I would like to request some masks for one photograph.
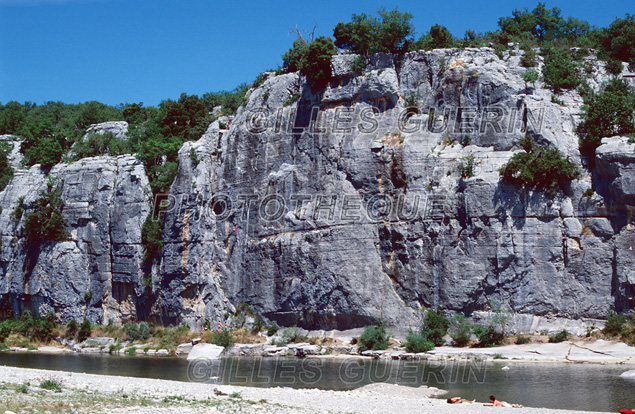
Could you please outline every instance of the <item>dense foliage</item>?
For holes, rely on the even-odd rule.
[[[24,311],[19,319],[10,318],[0,322],[0,343],[4,342],[10,334],[19,334],[31,340],[46,342],[50,341],[53,337],[53,330],[56,326],[55,318],[53,314],[49,314],[42,318],[33,317],[29,310]]]
[[[627,325],[629,321],[629,317],[624,314],[620,314],[611,309],[608,313],[607,321],[604,328],[602,332],[606,335],[610,337],[619,336],[628,334]]]
[[[337,52],[333,43],[332,39],[325,37],[318,37],[311,42],[308,47],[305,59],[302,64],[301,73],[307,76],[309,84],[312,90],[316,91],[324,88],[331,81],[331,57]]]
[[[498,331],[493,325],[482,326],[478,325],[473,327],[473,334],[477,337],[478,341],[477,345],[480,347],[486,347],[499,346],[504,342],[505,336],[502,332]]]
[[[34,201],[30,207],[25,219],[25,230],[27,245],[34,247],[46,242],[53,242],[67,240],[68,234],[62,212],[64,205],[61,195],[61,186],[55,186],[53,182],[50,182],[45,190],[40,193],[40,197]]]
[[[543,74],[544,82],[553,89],[555,93],[558,93],[565,89],[574,89],[579,85],[581,80],[577,72],[577,66],[570,54],[565,51],[555,51],[545,57],[545,64],[543,68]]]
[[[581,135],[580,144],[581,152],[588,156],[593,156],[603,137],[631,134],[635,133],[635,121],[633,115],[635,111],[635,89],[631,87],[622,80],[615,78],[606,85],[600,93],[588,96],[584,120],[578,127],[578,131]]]
[[[469,319],[465,315],[461,314],[455,314],[451,320],[450,323],[449,333],[455,345],[462,347],[467,345],[470,341],[473,327]]]
[[[149,262],[154,258],[158,257],[162,250],[163,245],[162,240],[162,222],[151,215],[149,215],[144,223],[142,227],[142,243],[145,249],[145,261]]]
[[[432,341],[430,341],[426,335],[412,330],[409,330],[408,334],[405,341],[404,345],[406,352],[415,353],[428,352],[434,349],[435,345]]]
[[[385,324],[380,321],[374,325],[370,325],[365,327],[363,332],[358,341],[359,347],[361,351],[372,350],[380,350],[387,349],[389,345],[388,340],[389,339],[386,333]]]
[[[548,194],[553,195],[559,190],[564,190],[567,183],[578,177],[580,173],[575,164],[568,160],[563,158],[561,154],[557,149],[537,146],[530,137],[526,137],[521,140],[521,144],[525,151],[514,154],[512,158],[500,169],[500,174],[503,181],[526,188],[533,188],[546,191]]]
[[[365,55],[381,52],[397,53],[407,51],[407,46],[411,41],[415,30],[413,25],[410,21],[414,16],[407,12],[402,13],[396,10],[387,11],[383,8],[379,8],[377,13],[380,17],[370,16],[363,13],[359,15],[353,14],[350,22],[337,24],[334,29],[335,46],[339,48],[349,50],[354,53]]]
[[[0,144],[0,191],[2,191],[13,177],[14,173],[12,166],[10,165],[8,155],[10,152],[11,147],[7,142],[1,141]]]
[[[447,334],[450,323],[437,307],[436,311],[432,309],[427,310],[421,327],[416,331],[410,330],[407,336],[405,345],[407,352],[427,352],[431,350],[436,346],[441,346],[445,344],[443,337]]]

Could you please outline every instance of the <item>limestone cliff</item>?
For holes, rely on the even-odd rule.
[[[170,203],[158,213],[163,222],[163,254],[152,270],[144,268],[140,232],[151,206],[143,166],[131,156],[94,158],[56,166],[50,174],[63,180],[64,214],[71,232],[71,240],[46,246],[27,275],[20,225],[9,217],[19,198],[32,199],[47,180],[36,167],[20,172],[0,195],[2,236],[0,295],[13,308],[53,309],[65,318],[86,315],[95,320],[142,318],[168,323],[224,319],[225,312],[244,302],[267,318],[282,324],[328,329],[362,326],[379,317],[397,326],[416,325],[424,306],[471,313],[486,310],[490,299],[504,303],[523,320],[534,315],[581,320],[603,318],[611,305],[621,311],[635,308],[635,185],[635,145],[623,137],[606,138],[597,152],[597,162],[591,172],[583,166],[574,129],[580,118],[582,99],[575,90],[561,94],[562,104],[552,102],[552,93],[540,84],[526,85],[521,78],[520,49],[499,59],[490,48],[372,55],[362,74],[352,73],[352,55],[335,55],[332,67],[334,81],[324,90],[314,93],[300,74],[270,75],[263,85],[253,90],[226,130],[213,123],[201,140],[186,143],[179,152],[179,171],[169,193]],[[555,197],[501,183],[498,170],[520,147],[518,141],[528,133],[538,144],[555,148],[580,167],[583,175]],[[589,82],[594,89],[608,79],[600,61]],[[472,164],[470,174],[461,174],[467,163]]]

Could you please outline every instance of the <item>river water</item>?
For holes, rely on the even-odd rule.
[[[617,365],[461,361],[416,362],[351,358],[264,358],[234,357],[213,361],[201,361],[191,364],[183,358],[135,357],[100,355],[48,355],[32,353],[0,353],[0,365],[99,374],[163,379],[181,381],[216,382],[225,384],[264,387],[274,386],[339,390],[349,390],[374,382],[385,382],[411,386],[427,385],[449,390],[448,396],[460,396],[486,403],[491,393],[499,399],[527,406],[592,411],[615,411],[635,407],[635,379],[628,379],[618,376],[633,366]]]

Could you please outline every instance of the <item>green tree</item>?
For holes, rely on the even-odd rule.
[[[4,105],[0,105],[0,135],[5,134],[16,134],[19,130],[27,115],[29,110],[35,105],[27,101],[25,104],[21,104],[15,101],[11,101]]]
[[[603,137],[608,137],[618,135],[623,135],[635,133],[635,122],[633,116],[635,109],[635,90],[621,79],[612,79],[599,94],[590,96],[584,119],[577,128],[581,136],[580,143],[581,152],[588,156],[593,156]]]
[[[426,336],[428,340],[436,346],[443,346],[445,343],[443,338],[447,333],[449,326],[449,322],[445,316],[441,312],[438,307],[436,310],[430,309],[426,312],[421,329],[421,333]]]
[[[535,82],[539,80],[539,75],[537,71],[533,69],[529,69],[522,73],[523,82],[524,80],[526,89],[529,83],[533,84],[535,88]]]
[[[377,40],[380,24],[377,18],[363,13],[359,15],[353,14],[350,22],[346,23],[339,23],[335,26],[333,34],[335,39],[334,45],[341,49],[346,49],[358,54],[365,55],[378,52],[379,50]]]
[[[182,93],[178,101],[166,100],[160,103],[160,107],[162,115],[160,122],[161,132],[166,137],[181,137],[185,140],[196,140],[200,138],[208,127],[210,120],[208,115],[209,110],[204,100],[200,99],[197,95],[189,95]]]
[[[408,12],[400,12],[396,9],[387,12],[384,8],[379,8],[378,13],[381,18],[381,23],[378,34],[380,51],[392,53],[407,52],[406,44],[411,40],[415,30],[414,25],[410,22],[414,16]]]
[[[603,55],[626,62],[635,63],[635,16],[631,14],[627,14],[623,19],[618,18],[610,24],[608,28],[603,28],[597,31],[595,37],[599,47]]]
[[[409,330],[404,346],[407,352],[414,353],[429,352],[435,348],[435,344],[424,334],[410,330]]]
[[[379,8],[377,13],[379,18],[362,13],[361,15],[353,14],[350,22],[337,24],[334,29],[335,46],[342,49],[346,49],[358,54],[365,55],[381,52],[397,53],[405,52],[407,43],[411,41],[415,29],[411,21],[413,14],[406,12],[400,12],[396,9],[388,11],[383,8]]]
[[[4,190],[4,189],[13,177],[14,171],[9,161],[8,155],[11,149],[11,145],[5,142],[0,142],[0,191]]]
[[[305,62],[302,65],[301,73],[307,76],[310,87],[314,91],[322,90],[331,80],[331,59],[337,52],[333,43],[332,39],[322,36],[315,39],[310,43]]]
[[[471,337],[472,331],[472,325],[469,319],[465,315],[456,313],[452,318],[450,322],[450,326],[449,330],[451,338],[456,345],[461,347],[466,346],[469,342]]]
[[[556,94],[565,89],[575,89],[580,83],[580,79],[577,73],[577,67],[574,61],[566,51],[557,51],[545,57],[545,64],[543,70],[543,76],[545,84],[550,85]]]
[[[539,3],[531,12],[527,9],[521,10],[516,9],[512,12],[512,16],[505,17],[501,17],[498,22],[499,27],[505,38],[510,39],[511,38],[518,39],[526,35],[530,36],[542,43],[558,40],[567,40],[572,42],[585,37],[589,33],[590,27],[588,22],[570,17],[565,20],[561,15],[561,10],[556,7],[548,9],[544,3]]]
[[[372,350],[382,350],[388,348],[388,337],[385,330],[385,325],[380,321],[374,325],[370,325],[365,327],[363,332],[359,339],[359,346],[361,351]]]
[[[69,236],[62,213],[64,205],[61,195],[61,186],[54,186],[53,183],[49,183],[46,190],[41,191],[39,198],[34,201],[29,210],[32,210],[26,215],[25,224],[25,231],[27,244],[33,246],[38,246],[43,243],[50,242],[57,242],[66,240]]]
[[[145,261],[148,262],[152,259],[158,257],[162,250],[163,245],[162,242],[162,224],[160,220],[153,219],[150,214],[142,226],[142,243],[145,249]]]
[[[90,322],[85,317],[82,323],[79,328],[78,335],[78,342],[82,342],[89,338],[91,336],[92,330],[92,326]]]
[[[426,48],[429,49],[448,48],[453,47],[454,43],[454,39],[452,35],[446,27],[441,25],[436,24],[431,27],[428,35],[426,38]]]
[[[283,68],[287,73],[294,72],[301,70],[304,62],[308,53],[309,46],[305,40],[299,35],[293,43],[292,47],[282,56],[283,64]]]

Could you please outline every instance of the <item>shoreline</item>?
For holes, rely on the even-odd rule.
[[[141,414],[168,413],[184,414],[221,412],[272,413],[293,413],[342,412],[365,413],[419,412],[437,414],[472,413],[478,414],[511,409],[486,407],[479,403],[471,405],[449,405],[444,399],[432,398],[441,395],[445,391],[426,387],[414,388],[385,383],[376,383],[350,391],[329,391],[314,389],[264,388],[237,386],[221,386],[210,384],[141,378],[113,376],[0,366],[0,402],[5,409],[14,412],[35,412],[34,409],[63,413],[137,413]],[[27,382],[32,386],[37,385],[42,378],[58,378],[62,385],[62,393],[42,392],[36,387],[26,393],[17,392],[16,387]],[[567,410],[524,407],[515,410],[530,414],[560,414],[579,413],[579,410]]]
[[[296,358],[296,349],[308,350],[303,356],[310,358],[341,359],[357,358],[364,359],[386,359],[416,361],[480,361],[510,363],[546,363],[620,365],[635,365],[635,347],[629,346],[622,342],[598,339],[593,341],[567,341],[559,343],[535,343],[519,345],[515,344],[486,348],[462,348],[446,346],[438,347],[427,353],[411,354],[399,349],[394,349],[375,351],[366,351],[361,353],[335,351],[334,347],[304,344],[290,344],[286,347],[276,347],[264,344],[239,344],[222,352],[222,357],[262,357],[266,358],[285,357]],[[48,355],[71,355],[110,354],[107,352],[99,352],[99,348],[88,348],[88,352],[79,352],[60,346],[44,346],[35,350],[13,347],[4,353],[30,353]],[[141,357],[175,357],[174,355],[155,351],[147,353],[141,351],[133,355]],[[190,353],[186,352],[176,356],[182,358]],[[109,355],[125,355],[122,351]],[[144,345],[136,345],[140,350]]]

